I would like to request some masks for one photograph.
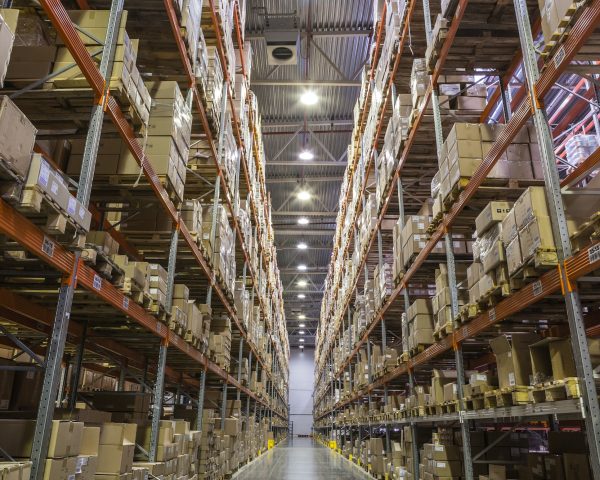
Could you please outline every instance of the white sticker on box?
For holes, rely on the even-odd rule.
[[[508,375],[509,385],[511,386],[515,386],[516,384],[515,376],[514,372],[510,372]]]
[[[55,181],[53,181],[50,186],[50,190],[53,194],[57,195],[59,188],[59,184]]]
[[[76,211],[76,206],[77,202],[75,198],[74,197],[70,197],[68,201],[67,212],[70,215],[74,215]]]
[[[443,452],[444,450],[443,445],[435,445],[434,448],[435,451],[439,452]]]
[[[78,215],[80,219],[84,219],[85,218],[86,208],[81,205],[80,204]]]
[[[46,187],[48,184],[50,174],[50,170],[48,166],[45,162],[46,161],[42,161],[42,163],[40,169],[38,180],[39,184]]]
[[[588,253],[589,263],[592,264],[600,260],[600,243],[599,243],[589,248]]]
[[[439,468],[446,468],[446,462],[436,462],[436,467]]]

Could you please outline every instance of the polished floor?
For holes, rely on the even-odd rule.
[[[308,438],[294,438],[293,440],[284,442],[258,459],[233,478],[237,480],[307,480],[340,479],[346,480],[363,479],[368,477],[342,457]]]

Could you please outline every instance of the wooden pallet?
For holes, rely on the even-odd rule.
[[[524,261],[523,265],[511,275],[511,279],[522,280],[525,284],[535,280],[540,277],[543,273],[549,269],[554,268],[558,265],[557,249],[544,249],[538,248],[531,257]]]
[[[541,384],[538,384],[531,388],[529,394],[530,402],[535,403],[540,403],[557,401],[575,398],[580,398],[579,379],[576,377],[569,377],[564,379],[545,382]]]
[[[526,386],[515,386],[511,387],[507,387],[490,391],[484,393],[484,408],[494,408],[521,405],[530,403],[529,398],[529,391],[530,387]]]
[[[62,209],[52,198],[45,193],[35,188],[24,188],[20,199],[16,207],[17,210],[23,213],[36,224],[40,225],[43,231],[50,235],[59,243],[79,248],[84,245],[86,232],[68,215]]]
[[[485,398],[483,393],[479,395],[474,395],[465,398],[466,409],[471,411],[484,409],[485,405]]]
[[[573,249],[575,253],[589,246],[589,244],[600,239],[600,212],[595,212],[589,219],[589,220],[578,227],[577,231],[571,234],[571,240]]]
[[[89,265],[104,278],[109,281],[112,285],[118,288],[122,288],[125,278],[123,270],[108,256],[104,252],[102,248],[93,244],[86,243],[84,248],[81,253],[81,256],[84,262]]]
[[[433,336],[435,340],[439,341],[451,334],[454,330],[453,322],[449,321],[448,320],[445,324],[434,330],[433,335]]]
[[[441,407],[442,413],[446,413],[447,414],[451,413],[455,413],[459,411],[459,402],[457,401],[450,401],[448,402],[444,402],[443,404],[439,405]]]
[[[459,311],[459,314],[457,318],[457,321],[462,324],[465,324],[469,322],[473,319],[478,317],[485,310],[477,303],[463,305]]]

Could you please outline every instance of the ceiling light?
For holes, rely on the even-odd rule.
[[[297,298],[301,299],[305,299],[305,294],[299,294],[298,293]]]
[[[300,340],[299,338],[299,342],[302,342],[303,344],[304,340],[302,337]]]
[[[305,280],[299,280],[297,283],[298,286],[301,287],[306,287],[307,285],[307,281]]]
[[[299,326],[300,327],[302,328],[306,326],[305,325],[304,323],[300,323]]]
[[[299,264],[297,267],[298,270],[301,271],[305,271],[307,270],[307,266],[303,264]]]
[[[310,192],[306,190],[302,190],[298,192],[297,197],[298,199],[302,201],[306,201],[310,200],[311,196]]]
[[[301,95],[300,100],[302,104],[306,105],[311,106],[316,104],[317,103],[319,99],[317,95],[314,91],[308,90],[310,91],[306,91]]]
[[[299,333],[300,335],[304,335],[305,331],[304,330],[300,330]]]
[[[300,243],[298,243],[297,248],[301,250],[306,250],[308,247],[306,243],[302,242]]]
[[[298,347],[302,350],[305,348],[303,347],[305,346],[301,345]]]
[[[300,217],[298,220],[298,224],[301,225],[308,225],[309,223],[309,219],[305,217]]]
[[[299,314],[298,317],[298,319],[303,320],[306,318],[305,314]]]
[[[309,161],[314,159],[314,155],[311,151],[307,150],[303,150],[299,155],[299,159],[305,161]]]

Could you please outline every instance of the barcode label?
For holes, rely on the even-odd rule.
[[[558,68],[565,58],[566,54],[565,53],[564,46],[561,46],[559,50],[557,52],[554,58],[554,63],[556,68]]]
[[[543,285],[540,279],[539,281],[535,281],[532,285],[532,292],[534,297],[536,297],[542,294],[543,292]]]
[[[598,243],[590,248],[588,251],[589,259],[589,263],[592,264],[600,260],[600,243]]]
[[[491,308],[488,313],[489,318],[490,322],[494,322],[496,319],[496,315],[495,308]]]
[[[162,323],[158,323],[157,326],[157,333],[161,334],[163,329],[163,327]]]
[[[99,275],[95,274],[94,276],[93,283],[93,288],[98,291],[102,289],[102,279]]]
[[[129,298],[125,296],[123,298],[122,305],[125,310],[128,310],[129,306]]]
[[[49,257],[53,257],[55,246],[54,242],[48,238],[49,237],[44,236],[42,244],[42,251]]]

